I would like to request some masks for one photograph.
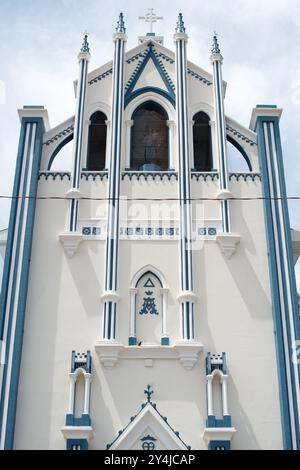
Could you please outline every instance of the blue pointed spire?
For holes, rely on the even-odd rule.
[[[176,30],[177,33],[185,33],[186,30],[185,29],[183,18],[183,17],[182,13],[179,13],[178,18]]]
[[[119,16],[119,18],[116,29],[116,32],[121,33],[125,33],[126,31],[124,20],[123,13],[121,12]]]
[[[82,54],[83,53],[88,53],[90,52],[88,40],[88,33],[84,33],[84,37],[81,49]]]
[[[220,52],[220,47],[218,42],[217,33],[218,32],[214,32],[212,48],[212,53],[215,54],[220,54],[221,50]]]

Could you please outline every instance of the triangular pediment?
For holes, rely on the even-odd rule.
[[[151,402],[142,405],[140,412],[136,416],[132,418],[128,426],[122,431],[120,431],[118,436],[112,444],[108,446],[109,450],[186,450],[190,448],[181,440],[178,432],[175,432],[168,422],[166,418],[162,416],[156,408],[156,405]]]
[[[146,87],[154,86],[162,89],[168,92],[168,88],[166,84],[161,76],[157,67],[152,58],[151,57],[145,66],[142,75],[141,73],[133,88],[133,91]]]
[[[175,87],[173,81],[168,73],[159,53],[153,43],[150,43],[145,51],[141,55],[141,57],[133,71],[126,85],[125,102],[125,106],[133,99],[140,94],[150,91],[158,93],[164,96],[175,105]]]

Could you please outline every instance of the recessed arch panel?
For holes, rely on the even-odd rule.
[[[156,102],[149,100],[139,105],[134,111],[132,117],[133,125],[131,129],[131,150],[130,169],[137,171],[165,171],[169,168],[168,133],[168,128],[167,124],[168,118],[168,114],[162,106]]]

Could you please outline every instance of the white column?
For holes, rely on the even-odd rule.
[[[169,337],[167,333],[167,321],[168,301],[168,295],[169,289],[165,288],[160,289],[160,290],[162,297],[162,345],[167,346],[169,345]]]
[[[117,293],[118,267],[119,224],[119,204],[121,176],[121,160],[123,137],[123,119],[124,97],[124,79],[125,57],[125,45],[127,38],[125,32],[125,27],[122,13],[121,12],[114,37],[115,49],[113,67],[112,113],[111,140],[108,193],[109,199],[107,219],[106,255],[105,262],[105,291],[102,297],[104,306],[103,311],[103,341],[115,341],[116,333],[117,311],[117,302],[119,298]]]
[[[132,120],[127,120],[125,124],[126,124],[126,146],[125,169],[127,169],[131,168],[131,136],[132,126],[134,125],[134,121]]]
[[[227,384],[227,376],[223,376],[221,380],[222,388],[222,402],[223,412],[223,416],[227,416],[229,415],[228,408],[228,403]]]
[[[110,157],[111,141],[111,122],[110,120],[106,120],[105,122],[107,127],[106,138],[106,146],[105,165],[105,169],[108,169],[110,164],[109,157]]]
[[[69,398],[68,414],[74,414],[74,407],[75,391],[75,387],[76,377],[74,373],[70,373],[72,374],[69,374],[70,379]]]
[[[175,125],[175,121],[169,120],[167,120],[167,126],[169,130],[168,133],[169,156],[169,170],[175,170],[174,159],[174,135]]]
[[[187,81],[187,61],[186,44],[188,39],[182,17],[182,14],[179,14],[176,32],[174,36],[174,40],[176,45],[176,97],[177,119],[177,130],[178,152],[179,174],[180,214],[180,270],[181,292],[179,296],[180,306],[180,312],[184,327],[182,333],[182,339],[185,341],[194,341],[194,310],[195,296],[193,292],[192,242],[192,226],[191,213],[190,190],[190,172],[189,139],[188,104]]]
[[[229,184],[227,149],[226,124],[225,121],[224,101],[222,72],[222,67],[223,57],[222,57],[216,35],[215,34],[213,41],[213,45],[211,58],[211,62],[213,66],[213,80],[214,94],[215,114],[216,126],[217,146],[219,161],[219,181],[220,191],[217,197],[221,200],[222,223],[223,233],[230,233],[230,213],[229,202],[228,200],[231,196],[228,188]]]
[[[68,227],[69,232],[77,232],[78,207],[78,200],[81,196],[79,191],[81,172],[81,164],[83,144],[84,126],[84,120],[86,101],[87,80],[88,64],[90,59],[89,46],[87,39],[87,35],[85,35],[81,51],[78,56],[79,64],[79,76],[77,90],[77,98],[74,128],[73,161],[72,186],[67,195],[70,199]]]
[[[91,375],[90,373],[86,373],[84,374],[85,382],[85,390],[84,405],[84,409],[83,414],[89,414],[90,412],[90,389],[91,379]]]
[[[193,132],[194,120],[190,120],[189,123],[189,133],[190,137],[189,141],[190,159],[190,164],[192,169],[195,169],[195,165],[194,146],[194,136]]]
[[[213,377],[211,376],[207,376],[207,402],[208,412],[208,416],[212,416],[214,415],[213,404],[213,400],[212,387]]]
[[[89,127],[91,123],[90,119],[86,119],[85,121],[84,128],[84,137],[83,154],[83,158],[82,165],[84,169],[87,169],[87,163],[88,149]]]
[[[136,297],[138,290],[137,288],[131,288],[130,291],[130,322],[129,341],[129,345],[136,345],[137,341],[136,336]]]

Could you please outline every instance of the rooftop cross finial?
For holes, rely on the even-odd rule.
[[[185,33],[185,28],[184,24],[183,17],[182,13],[179,13],[178,18],[176,30],[177,33]]]
[[[140,21],[141,20],[145,20],[146,23],[150,23],[150,33],[153,33],[153,24],[159,20],[163,20],[163,18],[162,16],[160,17],[155,14],[153,8],[148,8],[149,12],[144,15],[146,16],[139,16]]]
[[[212,48],[212,53],[215,54],[220,54],[221,50],[220,52],[220,47],[218,41],[218,34],[215,30],[214,32]]]
[[[121,33],[125,33],[126,31],[124,20],[123,13],[121,12],[119,16],[119,18],[116,29],[116,32]]]
[[[144,391],[145,395],[146,393],[147,398],[147,402],[150,403],[151,403],[151,396],[154,392],[151,386],[149,385],[147,385],[147,387]]]
[[[81,49],[82,54],[83,53],[88,53],[90,52],[88,40],[88,34],[85,30],[84,35],[84,37]]]

